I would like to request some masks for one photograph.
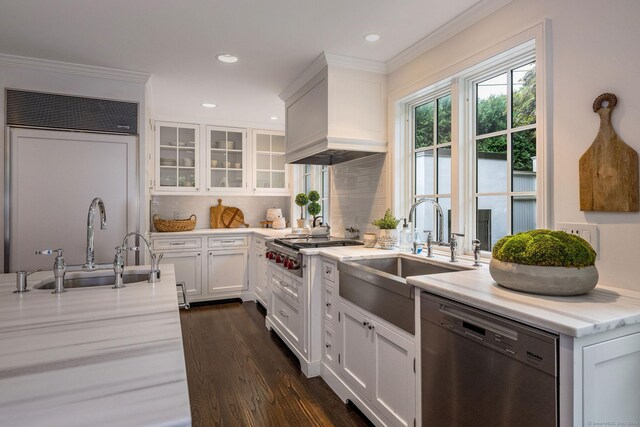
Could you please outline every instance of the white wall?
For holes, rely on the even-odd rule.
[[[612,92],[618,96],[619,103],[613,114],[613,124],[618,133],[630,146],[640,152],[640,83],[638,85],[640,28],[637,21],[640,16],[640,3],[636,0],[619,0],[607,2],[595,0],[515,0],[503,8],[397,70],[389,74],[390,105],[409,88],[432,76],[547,19],[550,24],[548,58],[550,62],[548,78],[548,125],[551,130],[550,146],[553,190],[552,215],[555,222],[588,222],[597,224],[600,231],[600,254],[597,264],[601,279],[599,283],[640,290],[640,265],[637,254],[640,241],[640,213],[586,213],[579,210],[578,160],[594,139],[600,122],[591,107],[594,99],[603,92]],[[390,116],[390,136],[394,135],[394,125]]]
[[[0,125],[0,139],[3,148],[6,135],[5,126],[5,88],[29,90],[55,93],[135,102],[139,102],[139,123],[140,141],[145,141],[145,83],[90,76],[76,73],[46,69],[13,65],[8,60],[6,63],[0,55],[0,115],[2,119]],[[4,190],[4,149],[0,154],[0,186]],[[147,205],[141,199],[141,218],[147,218]],[[0,225],[4,220],[3,201],[0,201]],[[141,153],[139,169],[144,170],[144,153]],[[4,256],[4,250],[0,244],[0,261]],[[3,228],[0,232],[0,239],[4,240],[4,233]],[[46,206],[34,206],[34,209],[46,209]],[[87,200],[87,209],[91,201]]]

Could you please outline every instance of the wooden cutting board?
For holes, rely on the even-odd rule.
[[[222,222],[225,228],[238,228],[241,226],[249,227],[249,224],[244,223],[244,216],[243,212],[239,209],[234,207],[228,207],[223,210],[222,216]]]
[[[210,228],[224,228],[222,221],[222,214],[226,207],[222,205],[222,199],[218,199],[218,205],[210,207]]]
[[[591,146],[581,157],[579,161],[580,193],[580,210],[587,211],[637,212],[639,208],[639,180],[638,155],[636,151],[625,143],[616,133],[611,124],[611,114],[617,103],[617,97],[610,93],[605,93],[595,99],[592,110],[600,116],[600,127],[597,135]],[[606,101],[606,106],[601,105]]]

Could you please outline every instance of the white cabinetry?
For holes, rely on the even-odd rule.
[[[205,166],[207,178],[207,191],[219,193],[241,193],[247,191],[247,155],[246,130],[238,128],[229,128],[206,126],[207,152]]]
[[[253,192],[257,194],[280,195],[289,195],[288,171],[285,162],[285,137],[283,132],[260,130],[253,130]]]
[[[198,125],[166,122],[156,122],[155,131],[155,189],[161,192],[200,192],[200,142]]]
[[[395,332],[380,321],[374,319],[365,312],[346,303],[341,303],[341,340],[342,348],[340,368],[340,374],[358,394],[367,401],[394,426],[407,426],[413,423],[415,416],[415,400],[414,343]]]
[[[173,264],[177,282],[184,282],[187,290],[187,293],[190,298],[195,297],[200,297],[202,294],[202,251],[194,251],[189,251],[174,252],[158,251],[158,253],[164,254],[160,264]]]
[[[207,268],[208,274],[208,285],[207,290],[208,294],[215,296],[229,294],[248,290],[248,282],[246,273],[247,249],[228,249],[226,250],[208,250],[208,264]]]
[[[249,285],[253,290],[255,294],[256,300],[266,308],[267,304],[268,292],[267,288],[268,284],[267,279],[267,261],[265,256],[266,250],[264,239],[259,237],[254,237],[253,241],[253,245],[251,250],[250,273]]]

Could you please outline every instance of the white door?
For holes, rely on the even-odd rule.
[[[373,327],[374,337],[374,349],[375,369],[372,402],[383,415],[396,426],[412,426],[415,415],[415,397],[414,346],[412,342],[383,326],[375,323]]]
[[[374,357],[373,352],[373,330],[369,329],[370,321],[363,314],[347,305],[341,304],[341,350],[340,370],[342,377],[350,383],[359,394],[369,400],[371,394]]]
[[[202,251],[195,251],[193,252],[164,252],[161,264],[173,264],[175,270],[176,282],[184,282],[186,287],[188,296],[198,296],[202,295]]]
[[[247,267],[247,259],[248,253],[246,249],[228,249],[221,251],[209,251],[208,256],[208,293],[214,295],[247,290],[248,286],[247,275],[246,271]]]
[[[91,201],[99,196],[105,203],[107,226],[105,231],[96,226],[95,239],[95,261],[101,263],[112,263],[116,246],[120,245],[127,232],[139,230],[139,222],[137,214],[138,194],[136,167],[137,136],[130,136],[28,129],[10,129],[10,236],[10,261],[9,270],[51,269],[53,264],[52,257],[35,255],[35,250],[63,248],[66,264],[83,264],[86,260],[87,214]]]

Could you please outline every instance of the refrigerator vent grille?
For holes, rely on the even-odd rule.
[[[138,129],[137,120],[139,104],[135,103],[90,98],[35,92],[7,89],[6,94],[6,117],[8,126],[18,126],[40,128],[46,128],[115,133],[131,135],[138,135]]]

